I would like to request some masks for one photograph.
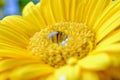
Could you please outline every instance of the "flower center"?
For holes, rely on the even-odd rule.
[[[72,22],[65,22],[63,23],[58,23],[53,25],[47,26],[44,30],[43,28],[40,32],[36,32],[32,38],[31,38],[28,46],[28,50],[33,54],[39,56],[45,63],[50,65],[54,67],[59,67],[65,65],[67,63],[68,59],[73,58],[80,59],[87,55],[94,47],[95,43],[94,38],[95,36],[93,32],[85,24]]]

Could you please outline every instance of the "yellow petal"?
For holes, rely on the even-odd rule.
[[[111,63],[110,59],[108,55],[104,53],[100,53],[102,54],[89,55],[82,59],[78,61],[78,65],[84,69],[95,70],[95,71],[98,70],[104,70],[109,67]]]
[[[16,31],[15,30],[5,26],[0,25],[0,41],[2,41],[6,42],[4,41],[15,44],[21,47],[25,47],[28,43],[29,39],[28,36],[24,35],[23,34]]]
[[[35,7],[34,3],[33,2],[29,2],[24,8],[22,12],[23,16],[27,16],[29,14],[28,10],[31,8]]]
[[[93,55],[97,54],[106,53],[107,56],[108,54],[110,61],[111,64],[109,65],[112,67],[119,67],[120,65],[120,53],[119,55],[120,51],[120,44],[111,44],[113,45],[109,45],[103,48],[102,47],[100,48],[96,48],[96,50],[95,50],[88,55]]]
[[[53,16],[50,11],[51,11],[51,9],[48,5],[47,6],[45,2],[44,6],[41,6],[41,4],[42,4],[44,0],[43,1],[39,1],[41,2],[36,5],[36,6],[31,2],[27,5],[23,11],[23,17],[27,20],[33,24],[35,24],[36,27],[40,27],[38,28],[41,29],[45,27],[47,25],[53,23],[55,23],[54,17]],[[47,4],[49,2],[48,0]]]
[[[93,25],[94,25],[96,21],[102,13],[106,7],[107,6],[110,4],[111,0],[96,0],[98,1],[94,0],[88,0],[87,5],[86,3],[85,9],[83,14],[83,18],[82,22],[84,22],[91,27],[93,27]]]
[[[99,77],[100,76],[96,73],[91,71],[84,71],[83,70],[82,75],[80,80],[100,80]]]
[[[5,58],[3,57],[7,58],[11,58],[22,59],[26,59],[24,58],[29,59],[40,59],[36,56],[34,56],[26,50],[19,47],[14,46],[3,43],[0,43],[0,59],[1,57]]]
[[[106,55],[108,55],[109,56],[110,64],[109,66],[112,67],[119,67],[120,65],[120,57],[119,52],[117,53],[110,51],[106,51]],[[101,54],[102,52],[103,51],[99,52],[94,52],[93,54],[88,54],[91,55],[95,55],[95,53],[97,54]],[[105,52],[104,50],[103,52]]]
[[[34,25],[38,30],[44,27],[45,25],[46,27],[46,23],[43,16],[41,15],[41,11],[39,11],[39,9],[35,6],[33,2],[31,2],[27,4],[23,10],[23,15],[24,19],[30,22],[30,23],[34,24]],[[45,17],[47,17],[46,15]],[[40,3],[41,3],[41,2],[40,1]]]
[[[103,23],[103,25],[97,30],[96,35],[97,35],[96,38],[96,42],[98,42],[102,39],[109,34],[111,34],[109,33],[116,30],[114,29],[120,29],[120,22],[119,24],[120,20],[120,11],[117,12],[113,15],[111,15],[113,16],[108,18],[110,19]]]
[[[55,75],[50,76],[47,80],[78,80],[80,77],[80,68],[77,66],[73,66],[67,65],[63,67],[61,67],[61,68],[56,70],[54,74]]]
[[[33,78],[37,78],[40,77],[38,78],[43,77],[41,78],[45,77],[54,72],[54,69],[51,67],[45,64],[41,64],[36,63],[32,64],[29,64],[16,68],[12,71],[11,70],[11,74],[9,74],[10,79],[13,80],[29,80],[33,79],[36,80]]]
[[[17,67],[23,66],[23,65],[37,63],[38,64],[42,62],[37,60],[33,60],[21,59],[1,59],[0,62],[0,72],[3,72],[8,70],[8,71]]]
[[[36,23],[37,26],[41,26],[40,25],[44,26],[52,24],[58,22],[67,21],[84,22],[88,24],[90,25],[88,26],[92,26],[93,24],[99,16],[104,10],[106,7],[107,6],[113,1],[109,0],[98,0],[100,1],[92,0],[88,1],[84,0],[41,0],[36,6],[31,2],[27,5],[23,11],[23,17],[24,15],[26,19],[33,23]],[[38,15],[38,16],[35,15],[39,14]],[[32,17],[29,17],[30,16]]]
[[[106,8],[100,16],[95,23],[93,27],[94,30],[96,31],[107,21],[118,11],[120,10],[120,3],[119,5],[120,1],[120,0],[115,1],[113,4],[111,4],[107,7]]]
[[[96,47],[95,52],[107,52],[105,51],[110,52],[114,54],[115,53],[120,53],[120,43],[115,43],[117,44],[104,45]]]
[[[1,19],[0,24],[1,24],[12,29],[13,30],[15,30],[17,32],[27,36],[30,37],[36,32],[40,30],[34,25],[36,24],[31,24],[30,22],[23,19],[23,17],[19,16],[7,16],[9,17],[5,17],[2,21]]]
[[[117,30],[115,31],[108,36],[102,41],[98,44],[97,43],[97,47],[101,47],[99,46],[104,47],[108,47],[108,45],[116,43],[120,41],[120,30]]]
[[[83,10],[84,7],[82,7],[86,5],[85,4],[86,0],[41,0],[40,3],[39,3],[35,6],[32,2],[27,5],[23,11],[23,17],[30,21],[30,22],[35,23],[39,26],[39,24],[43,26],[43,27],[47,25],[53,24],[57,22],[68,21],[72,21],[81,22],[76,20],[81,20],[82,16],[82,12],[81,9]],[[81,17],[78,17],[79,16]]]
[[[98,0],[93,6],[91,9],[91,13],[90,11],[89,16],[87,20],[88,26],[89,24],[92,28],[93,26],[99,17],[104,11],[107,6],[111,3],[111,0]],[[88,5],[88,7],[89,7],[89,6]]]

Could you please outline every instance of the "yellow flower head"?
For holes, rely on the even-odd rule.
[[[9,16],[0,21],[0,80],[120,80],[120,0],[115,0],[114,2],[111,0],[40,0],[40,3],[36,4],[36,5],[31,2],[24,8],[22,16]]]

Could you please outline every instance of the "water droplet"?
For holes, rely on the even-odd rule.
[[[53,43],[57,43],[59,45],[65,46],[66,45],[68,41],[68,37],[64,32],[56,31],[54,32],[53,32],[48,35],[48,39],[50,39]]]

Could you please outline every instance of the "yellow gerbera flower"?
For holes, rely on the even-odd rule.
[[[35,5],[31,2],[24,8],[22,16],[9,16],[0,21],[0,80],[120,80],[120,0],[115,0],[117,1],[112,2],[112,0],[42,0],[37,4]]]

